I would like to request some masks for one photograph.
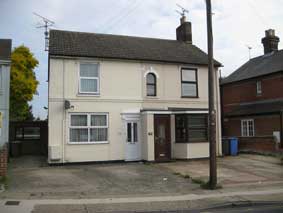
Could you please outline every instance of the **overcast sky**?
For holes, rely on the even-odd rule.
[[[55,25],[53,28],[59,29],[90,32],[118,34],[162,38],[175,39],[175,30],[179,23],[179,16],[175,11],[177,9],[176,2],[189,10],[187,18],[192,24],[193,43],[202,49],[207,52],[206,31],[205,0],[85,0],[0,0],[0,38],[11,38],[13,41],[13,47],[23,44],[29,47],[39,61],[39,65],[35,70],[37,78],[40,82],[38,90],[39,94],[35,96],[32,102],[34,115],[39,116],[43,119],[46,118],[46,111],[42,108],[47,105],[47,54],[44,50],[44,42],[43,29],[37,29],[36,26],[40,19],[32,14],[34,12],[38,13],[54,21]],[[276,34],[283,39],[283,0],[212,0],[213,9],[214,51],[215,58],[223,64],[222,75],[228,75],[241,65],[248,60],[248,50],[247,45],[252,47],[251,55],[254,57],[262,54],[263,50],[261,42],[265,30],[271,28],[276,30]],[[282,41],[278,47],[282,49]]]

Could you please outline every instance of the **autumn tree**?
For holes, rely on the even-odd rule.
[[[27,120],[31,118],[31,106],[27,103],[32,100],[34,95],[37,91],[38,82],[36,78],[34,70],[38,63],[37,59],[33,55],[28,48],[22,45],[13,50],[11,57],[11,71],[10,94],[10,119],[14,121],[20,121]]]

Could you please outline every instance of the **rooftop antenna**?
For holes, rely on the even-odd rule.
[[[54,25],[56,23],[52,21],[34,12],[33,13],[34,15],[42,19],[43,23],[43,24],[40,25],[35,28],[45,28],[44,37],[45,35],[45,51],[48,51],[49,47],[49,27]]]
[[[245,46],[248,48],[249,54],[249,61],[251,58],[251,51],[252,47],[248,45]]]
[[[188,13],[189,13],[189,11],[180,5],[178,4],[176,4],[178,8],[179,6],[180,10],[176,10],[177,13],[181,15],[181,24],[185,22],[186,21],[186,17],[185,14]]]

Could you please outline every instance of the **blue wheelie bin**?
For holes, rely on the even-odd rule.
[[[230,138],[230,153],[232,156],[236,156],[238,153],[238,138],[234,137]]]

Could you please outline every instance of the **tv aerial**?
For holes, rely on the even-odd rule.
[[[252,47],[248,45],[245,46],[248,48],[249,56],[249,61],[251,58],[251,53]]]
[[[190,10],[185,9],[185,8],[178,4],[176,4],[178,8],[179,7],[181,9],[175,11],[182,16],[183,18],[187,12],[188,15],[189,11]]]
[[[39,23],[37,27],[36,25],[36,28],[44,28],[45,30],[44,34],[45,38],[45,51],[48,51],[49,49],[49,27],[53,26],[56,23],[52,21],[34,12],[33,13],[33,14],[41,19],[43,23]]]

